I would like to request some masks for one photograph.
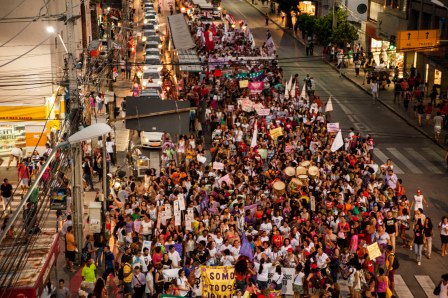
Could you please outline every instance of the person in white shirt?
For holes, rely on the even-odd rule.
[[[262,291],[266,290],[268,286],[268,282],[269,278],[268,276],[270,271],[272,267],[272,263],[270,263],[266,262],[266,256],[267,255],[263,256],[259,263],[255,262],[254,264],[255,266],[255,270],[257,273],[257,281],[259,290]]]
[[[280,213],[280,211],[276,211],[275,217],[274,215],[272,218],[272,220],[275,226],[276,225],[277,227],[281,227],[281,224],[283,220],[283,218]]]
[[[266,231],[267,235],[271,235],[270,234],[272,230],[272,225],[270,221],[269,222],[269,218],[266,217],[264,220],[264,221],[260,226],[259,230],[262,231]]]
[[[233,266],[235,263],[235,259],[231,254],[229,249],[225,249],[222,256],[220,261],[223,267],[224,266]]]
[[[291,230],[291,229],[286,221],[285,221],[283,225],[279,227],[279,229],[283,236],[288,236]]]
[[[326,253],[324,253],[322,248],[320,246],[318,249],[318,254],[316,255],[317,265],[319,269],[326,269],[328,265],[331,261],[331,260]]]
[[[148,268],[148,271],[146,275],[146,284],[145,293],[146,293],[148,297],[153,297],[151,296],[155,294],[154,279],[154,274],[153,276],[154,269],[154,265],[153,267],[151,263]]]
[[[180,265],[181,258],[179,254],[175,249],[174,245],[172,245],[169,247],[169,251],[168,254],[169,258],[172,262],[172,268],[178,268],[180,267],[179,263]]]
[[[303,283],[303,282],[305,275],[303,271],[303,268],[301,264],[299,264],[296,270],[296,273],[293,278],[293,286],[294,298],[298,298],[302,296],[304,294]]]
[[[378,99],[378,88],[379,90],[378,82],[374,79],[373,79],[370,84],[371,91],[372,95],[373,104],[375,104]]]
[[[176,280],[176,284],[180,292],[180,296],[187,297],[190,291],[191,291],[191,287],[186,276],[185,275],[185,271],[182,269],[180,269],[178,273],[178,277]]]

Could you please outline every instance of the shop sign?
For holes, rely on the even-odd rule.
[[[0,121],[3,120],[23,121],[38,120],[43,121],[46,117],[46,106],[0,106]]]
[[[437,50],[437,46],[440,42],[440,30],[435,29],[433,30],[422,30],[400,31],[397,34],[397,51],[417,51],[415,52],[424,51],[430,51]]]

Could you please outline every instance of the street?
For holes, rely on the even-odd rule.
[[[236,20],[245,20],[250,27],[258,46],[266,41],[266,30],[269,29],[273,37],[279,58],[279,63],[284,70],[285,78],[289,79],[290,75],[298,73],[301,80],[309,73],[316,81],[316,92],[324,102],[332,95],[334,110],[331,115],[333,122],[339,122],[345,138],[351,126],[363,135],[368,133],[372,135],[376,144],[374,152],[376,162],[383,165],[389,157],[395,166],[398,177],[402,179],[409,199],[413,198],[417,188],[421,188],[430,206],[426,213],[436,226],[446,211],[448,206],[445,196],[448,190],[448,179],[443,158],[444,154],[443,150],[427,138],[403,121],[381,104],[373,105],[371,97],[352,83],[343,78],[330,66],[321,61],[320,53],[315,53],[315,57],[305,57],[305,47],[291,36],[271,22],[266,28],[264,16],[247,2],[238,0],[226,0],[223,4]],[[448,263],[440,254],[440,240],[435,226],[434,235],[434,253],[431,259],[424,258],[421,266],[417,268],[414,254],[408,249],[398,248],[397,254],[401,262],[400,268],[396,274],[401,276],[414,297],[425,297],[425,293],[422,287],[416,280],[415,275],[429,275],[436,285],[442,274],[448,271]]]

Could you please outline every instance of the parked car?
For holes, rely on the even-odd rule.
[[[141,144],[143,148],[161,148],[166,142],[170,142],[170,135],[167,133],[154,131],[152,132],[142,132],[141,135]]]

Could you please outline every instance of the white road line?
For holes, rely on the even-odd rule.
[[[427,147],[421,149],[427,154],[434,158],[434,162],[439,165],[443,168],[447,167],[446,166],[446,164],[442,156],[437,153],[431,149]]]
[[[422,155],[417,152],[412,148],[405,148],[405,149],[408,153],[425,167],[431,172],[435,174],[441,174],[443,173],[439,168],[432,164],[430,160],[425,159]]]
[[[398,298],[412,298],[414,297],[409,288],[408,288],[401,275],[397,274],[398,275],[394,275],[395,288],[395,292]]]
[[[379,158],[382,163],[385,164],[389,158],[379,149],[378,148],[374,148],[374,155]],[[393,166],[395,174],[404,174],[404,171],[402,170],[392,161]]]
[[[436,298],[437,296],[433,294],[433,291],[435,287],[435,285],[431,279],[428,275],[414,275],[417,281],[420,285],[421,287],[424,291],[428,298]]]
[[[420,174],[424,173],[418,168],[420,167],[415,166],[411,161],[395,148],[387,148],[388,151],[404,164],[409,168],[412,173],[416,174]]]

